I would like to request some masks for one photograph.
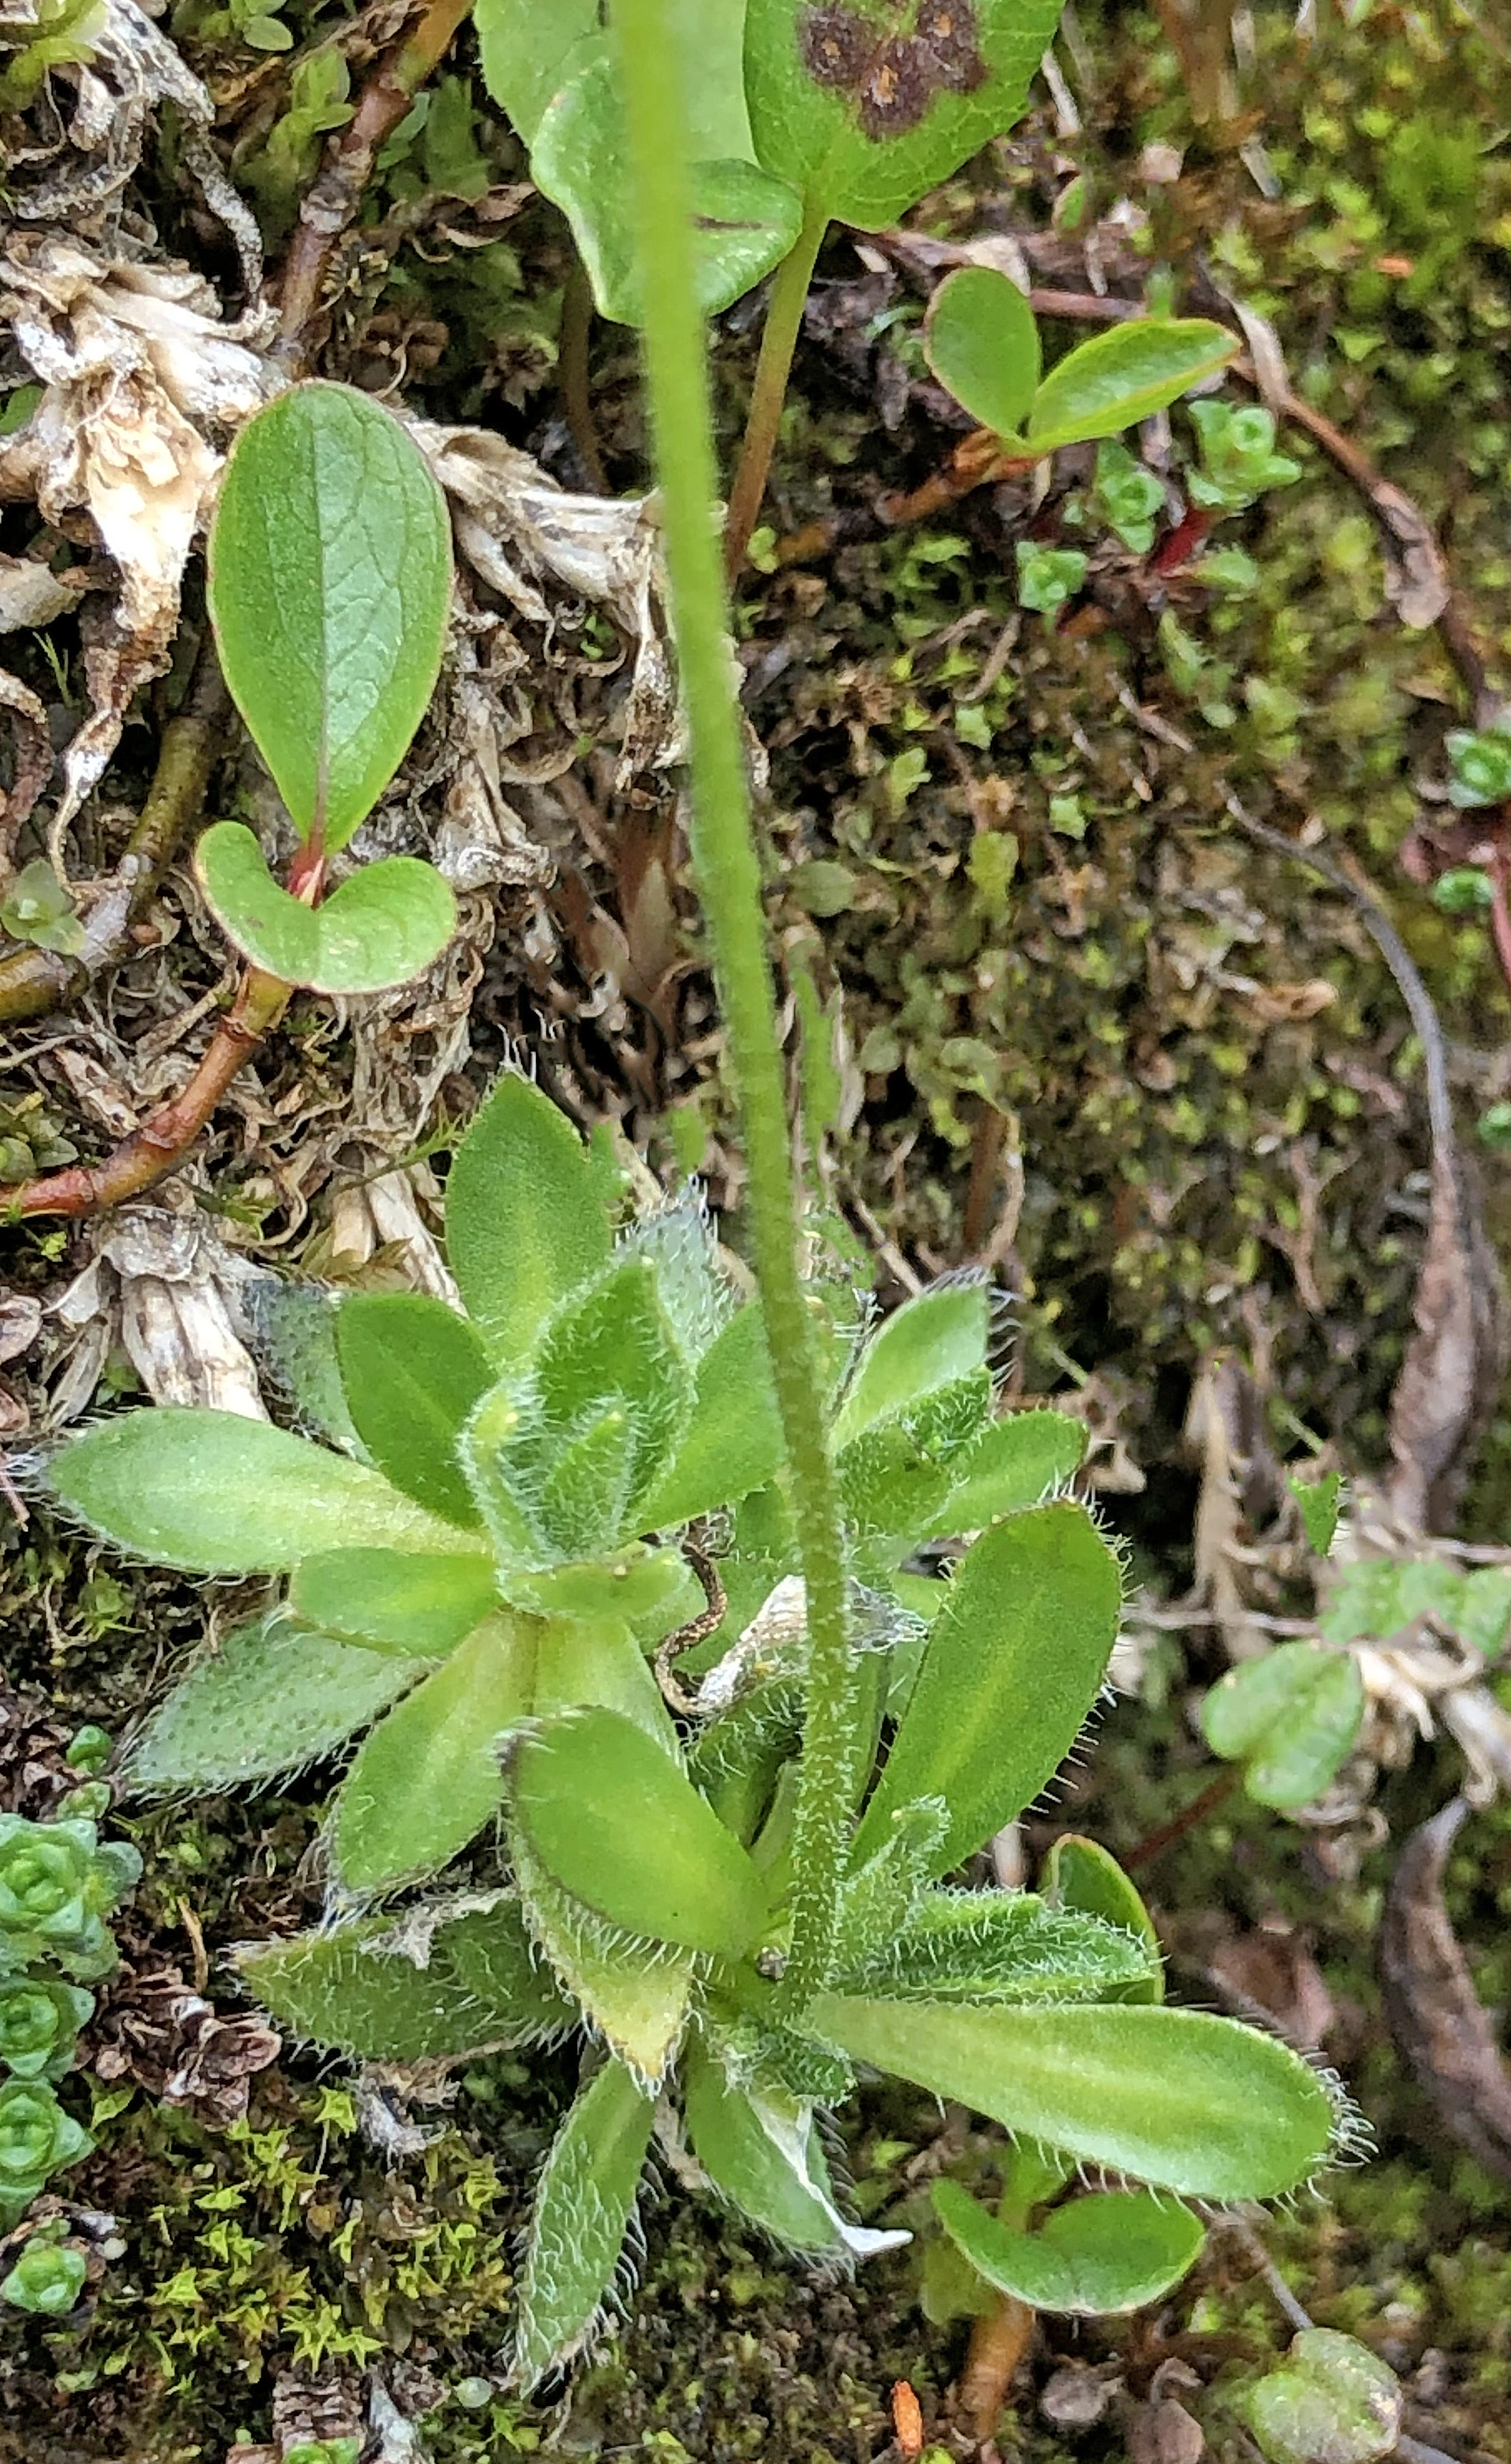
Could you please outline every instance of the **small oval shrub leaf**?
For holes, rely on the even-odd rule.
[[[933,2206],[948,2234],[989,2284],[1040,2310],[1103,2316],[1133,2310],[1160,2298],[1188,2273],[1203,2248],[1206,2233],[1198,2218],[1177,2202],[1140,2191],[1096,2193],[1055,2210],[1036,2232],[1018,2231],[1001,2222],[955,2183],[945,2178],[933,2184]]]
[[[1305,1640],[1282,1644],[1234,1669],[1207,1693],[1202,1705],[1202,1727],[1213,1750],[1225,1759],[1244,1762],[1247,1792],[1259,1802],[1282,1810],[1307,1804],[1327,1789],[1354,1745],[1367,1706],[1363,1681],[1355,1655]]]
[[[1113,435],[1172,404],[1193,385],[1226,366],[1241,349],[1237,338],[1209,320],[1139,319],[1109,329],[1076,346],[1052,369],[1040,386],[1028,426],[1028,442],[1037,453],[1045,454],[1063,445]]]
[[[979,425],[1003,437],[1018,435],[1028,419],[1040,383],[1041,357],[1037,322],[1025,296],[1006,275],[987,267],[961,267],[946,278],[933,295],[925,324],[924,353],[932,373]]]
[[[220,822],[204,831],[195,849],[195,870],[208,904],[230,939],[256,966],[285,981],[330,994],[371,994],[425,975],[456,931],[455,900],[449,886],[433,866],[413,857],[383,857],[353,873],[314,909],[290,894],[273,876],[254,833],[240,823]]]
[[[449,523],[442,492],[423,454],[396,419],[368,395],[324,381],[295,385],[255,416],[240,432],[229,460],[209,542],[209,604],[227,684],[301,835],[311,838],[322,821],[325,849],[339,848],[369,812],[397,769],[427,707],[439,671],[452,584]]]

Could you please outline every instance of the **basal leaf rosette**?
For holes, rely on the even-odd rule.
[[[62,2109],[50,2084],[12,2079],[0,2085],[0,2228],[9,2230],[26,2211],[53,2172],[80,2161],[93,2147],[88,2133]]]

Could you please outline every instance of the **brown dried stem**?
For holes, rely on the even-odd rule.
[[[471,9],[471,0],[428,0],[415,23],[383,56],[362,93],[355,114],[331,145],[323,166],[302,201],[298,221],[285,259],[281,289],[279,356],[291,366],[303,367],[309,357],[309,329],[318,312],[330,260],[337,241],[353,221],[380,150],[408,112],[419,88],[438,65]]]
[[[72,956],[23,946],[0,960],[0,1022],[16,1023],[72,1003],[92,980],[142,954],[135,930],[200,812],[229,701],[212,643],[206,635],[183,708],[163,732],[156,771],[145,801],[118,865],[113,882],[103,891],[87,923],[82,949]]]
[[[954,2409],[968,2434],[979,2441],[990,2440],[1035,2327],[1036,2312],[1016,2297],[1001,2295],[991,2311],[974,2320],[965,2365],[957,2383]]]

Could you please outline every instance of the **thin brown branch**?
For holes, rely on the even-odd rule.
[[[353,117],[331,144],[323,166],[302,201],[297,224],[285,259],[281,288],[279,356],[292,367],[303,367],[310,356],[310,327],[318,313],[333,250],[354,218],[381,148],[407,114],[416,93],[442,59],[471,7],[471,0],[427,0],[415,24],[389,48],[364,89]]]
[[[86,922],[82,949],[67,956],[28,945],[0,958],[0,1022],[16,1023],[72,1003],[91,980],[142,954],[135,930],[201,810],[229,701],[211,639],[206,635],[182,710],[163,731],[156,773],[111,881],[103,888]]]
[[[558,378],[562,412],[591,488],[599,494],[607,494],[607,482],[591,399],[589,351],[593,312],[592,289],[586,271],[579,256],[569,270],[563,290],[558,342]]]
[[[1125,1872],[1132,1873],[1146,1867],[1218,1808],[1234,1791],[1241,1774],[1238,1765],[1227,1767],[1175,1815],[1143,1839],[1121,1859]]]
[[[231,1081],[281,1017],[293,989],[281,979],[249,969],[232,1010],[220,1023],[197,1067],[180,1095],[156,1112],[97,1166],[77,1165],[21,1185],[6,1197],[5,1214],[11,1221],[42,1216],[84,1217],[120,1204],[144,1192],[175,1168],[209,1118]]]

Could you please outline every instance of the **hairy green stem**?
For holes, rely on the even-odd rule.
[[[775,997],[740,729],[735,673],[714,519],[715,471],[703,322],[696,297],[680,64],[665,0],[619,0],[616,7],[638,221],[646,360],[673,622],[690,733],[692,797],[691,846],[744,1128],[755,1260],[791,1473],[800,1559],[806,1584],[810,1661],[801,1784],[796,1831],[792,1947],[781,1998],[795,2008],[822,1986],[828,1967],[851,1808],[854,1752],[844,1562],[836,1486],[825,1438],[817,1344],[800,1280],[796,1196]]]
[[[827,215],[808,210],[792,251],[777,270],[770,298],[738,466],[729,500],[725,538],[725,568],[732,583],[737,578],[759,514],[777,439],[787,385],[812,274],[827,226]]]

